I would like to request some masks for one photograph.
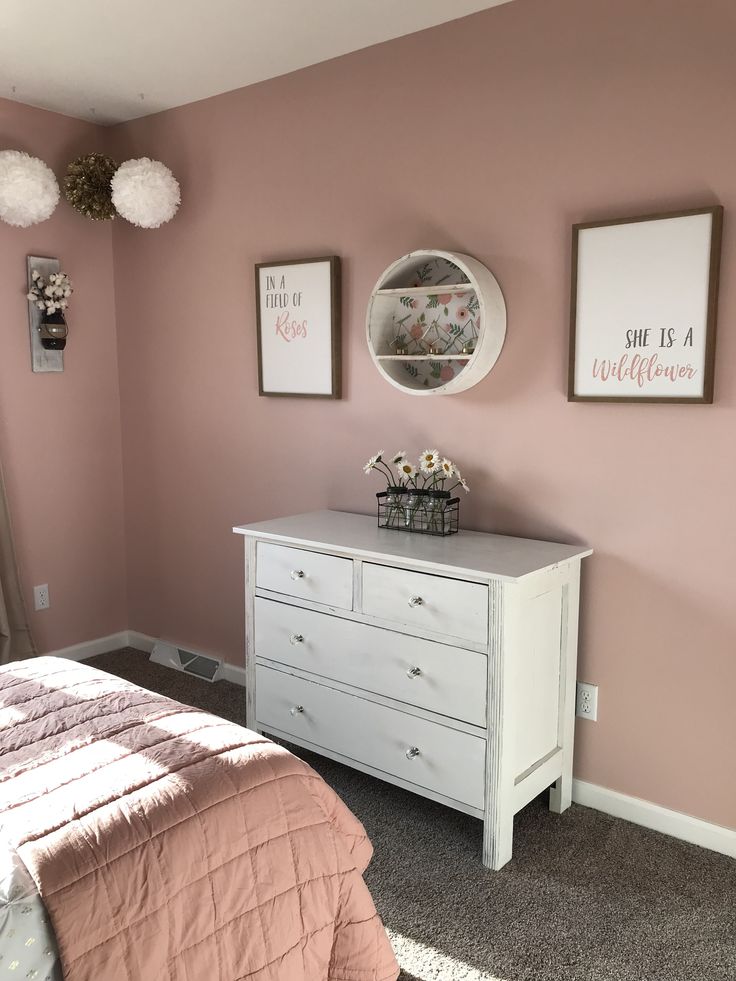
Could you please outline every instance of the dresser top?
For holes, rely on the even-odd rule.
[[[418,566],[432,567],[433,571],[444,570],[509,581],[515,581],[572,560],[579,560],[591,554],[591,548],[462,530],[450,536],[442,537],[379,528],[375,517],[345,512],[323,510],[234,527],[235,533],[290,545],[301,545],[330,551],[335,549],[357,554],[362,558],[395,559]]]

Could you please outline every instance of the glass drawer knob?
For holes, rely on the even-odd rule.
[[[423,605],[423,600],[421,596],[412,596],[409,600],[409,606],[413,608],[419,606]]]
[[[303,635],[299,633],[295,633],[290,635],[290,644],[295,645],[302,643],[304,639]]]
[[[412,746],[406,750],[406,757],[408,760],[412,760],[420,755],[420,751],[418,747]]]
[[[293,716],[304,713],[304,707],[301,705],[294,705],[290,710],[290,714]]]
[[[290,575],[291,579],[296,581],[297,580],[303,578],[305,574],[303,570],[291,570]]]
[[[422,672],[420,668],[416,666],[413,666],[408,669],[406,673],[408,678],[413,679],[421,676]]]

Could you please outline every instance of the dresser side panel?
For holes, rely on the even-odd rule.
[[[535,594],[526,589],[527,595],[522,599],[514,650],[509,652],[507,666],[510,676],[514,712],[508,722],[512,735],[514,777],[518,777],[557,748],[560,723],[560,688],[563,597],[563,587],[556,585],[546,588],[540,582],[540,591]]]

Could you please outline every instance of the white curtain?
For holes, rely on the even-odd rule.
[[[0,663],[26,658],[35,654],[35,648],[28,626],[18,574],[15,553],[13,545],[10,520],[2,472],[0,467]]]

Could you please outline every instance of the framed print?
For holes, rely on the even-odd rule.
[[[568,393],[569,401],[692,403],[713,403],[717,297],[723,208],[714,207],[633,218],[573,225],[570,347]]]
[[[293,396],[337,399],[341,397],[340,333],[340,259],[335,256],[255,264],[259,394],[267,396]]]

